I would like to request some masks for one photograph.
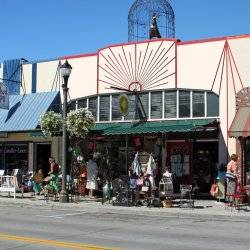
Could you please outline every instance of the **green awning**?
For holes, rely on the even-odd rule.
[[[42,131],[34,131],[30,132],[30,137],[42,137],[46,138],[48,137],[44,135]]]
[[[203,126],[207,126],[213,124],[210,128],[213,127],[215,122],[218,122],[214,119],[189,119],[187,120],[179,120],[157,121],[151,121],[136,123],[138,124],[121,122],[117,123],[97,123],[93,129],[90,130],[93,132],[100,133],[104,135],[111,135],[132,134],[152,133],[181,132],[193,132],[199,130],[203,131],[206,128]]]

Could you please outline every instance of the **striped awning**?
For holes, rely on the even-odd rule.
[[[239,137],[246,137],[250,136],[250,107],[240,107],[236,113],[235,117],[234,117],[233,121],[229,130],[229,136],[232,137],[238,138]]]

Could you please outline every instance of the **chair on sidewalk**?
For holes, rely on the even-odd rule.
[[[226,194],[226,200],[227,202],[225,204],[225,209],[229,209],[230,208],[232,212],[233,208],[239,211],[241,208],[248,205],[247,203],[245,204],[243,203],[244,195],[245,194],[241,194],[238,193],[234,194]]]
[[[185,185],[181,184],[180,187],[180,208],[194,208],[194,201],[192,195],[192,185]]]
[[[4,174],[4,170],[1,169],[0,172],[0,187],[2,183],[2,178]]]
[[[10,196],[10,193],[14,193],[14,200],[16,197],[16,192],[20,191],[22,194],[22,199],[23,197],[23,188],[21,183],[18,183],[16,176],[7,176],[3,175],[1,178],[1,181],[0,192],[8,192],[8,196]]]

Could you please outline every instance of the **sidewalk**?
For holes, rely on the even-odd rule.
[[[250,221],[250,206],[243,208],[245,209],[238,210],[228,207],[225,210],[225,204],[214,200],[195,200],[195,208],[181,208],[177,207],[169,208],[158,208],[142,206],[136,207],[132,207],[112,206],[112,204],[106,203],[104,205],[99,201],[92,200],[84,198],[77,203],[62,203],[51,201],[46,202],[42,196],[33,197],[30,193],[25,193],[24,198],[20,198],[20,194],[18,194],[16,199],[10,198],[1,194],[0,197],[0,206],[21,207],[38,207],[42,209],[70,210],[73,211],[83,211],[90,214],[97,213],[108,213],[134,215],[142,216],[164,217],[195,218],[215,220],[244,220]]]

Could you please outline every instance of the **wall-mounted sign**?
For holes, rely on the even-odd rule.
[[[12,146],[6,146],[5,153],[10,154],[27,154],[28,152],[28,147],[26,146],[22,146],[14,145]]]
[[[122,115],[125,116],[128,114],[129,110],[129,99],[127,95],[125,94],[123,94],[119,96],[119,110]]]
[[[9,109],[9,96],[7,87],[1,82],[0,83],[0,108],[3,109]]]

